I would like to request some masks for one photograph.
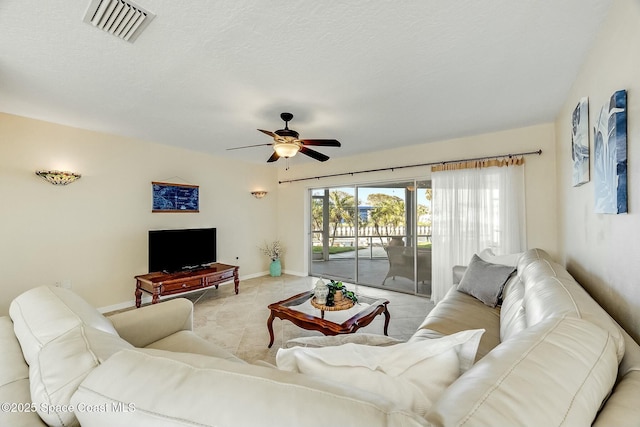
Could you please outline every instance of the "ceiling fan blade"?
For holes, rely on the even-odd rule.
[[[257,129],[257,130],[270,136],[275,138],[277,135],[273,132],[267,130]]]
[[[277,161],[280,157],[275,151],[267,161],[268,163]]]
[[[306,146],[301,146],[303,147],[300,147],[300,153],[302,153],[319,161],[323,162],[329,159],[329,156],[326,156],[326,155],[311,149],[304,147]]]
[[[304,140],[299,140],[304,144],[302,145],[316,146],[339,147],[341,147],[341,143],[338,141],[334,139],[302,139]]]
[[[265,144],[260,144],[244,146],[231,148],[226,149],[227,151],[232,150],[234,150],[248,148],[262,146],[269,146],[273,144],[271,143],[263,143]]]

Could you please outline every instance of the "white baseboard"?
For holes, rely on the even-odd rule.
[[[261,277],[268,275],[269,275],[269,272],[267,271],[262,271],[264,272],[260,272],[249,275],[243,276],[240,279],[240,281],[248,279],[251,279]]]
[[[309,273],[305,273],[291,270],[284,270],[283,273],[296,276],[303,277],[307,277]]]

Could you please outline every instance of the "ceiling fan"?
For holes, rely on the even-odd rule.
[[[257,129],[273,138],[273,143],[258,144],[227,149],[227,150],[233,150],[253,147],[273,145],[274,152],[266,162],[276,162],[280,157],[289,158],[294,156],[299,152],[319,161],[323,162],[329,159],[329,156],[309,148],[308,146],[341,147],[340,142],[334,139],[299,139],[299,132],[288,128],[288,122],[293,119],[293,114],[285,112],[280,114],[280,118],[286,123],[284,129],[277,130],[273,132],[267,130]]]

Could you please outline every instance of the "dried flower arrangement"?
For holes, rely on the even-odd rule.
[[[269,244],[265,241],[264,245],[259,248],[263,254],[267,256],[273,261],[278,259],[285,253],[285,249],[279,240],[277,240]]]

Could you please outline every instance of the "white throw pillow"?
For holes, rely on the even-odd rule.
[[[423,417],[443,391],[473,364],[480,339],[485,330],[464,331],[437,339],[413,341],[386,347],[381,347],[353,344],[320,348],[307,348],[299,347],[279,350],[275,360],[279,369],[313,375],[379,394],[392,401],[402,409],[409,410]]]
[[[500,264],[515,267],[517,267],[519,259],[523,254],[523,252],[510,254],[500,255],[495,255],[491,248],[486,248],[477,255],[482,259],[487,262],[494,264]]]

